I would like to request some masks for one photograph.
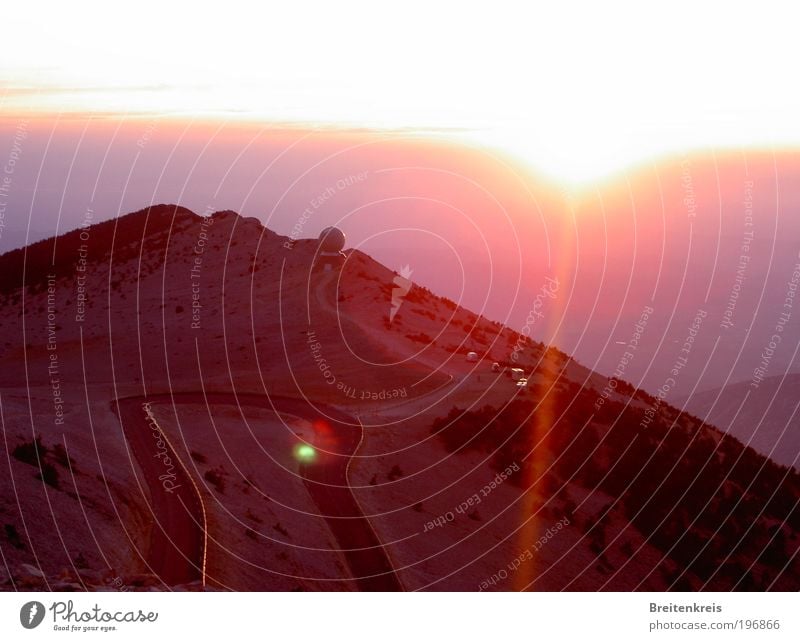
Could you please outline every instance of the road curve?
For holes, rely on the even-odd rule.
[[[150,507],[155,519],[146,560],[150,568],[166,585],[183,584],[201,580],[205,586],[205,555],[206,549],[205,516],[200,495],[189,474],[166,437],[149,414],[149,398],[128,398],[114,400],[111,405],[119,420],[131,449],[143,473],[150,492],[151,502]]]
[[[115,403],[127,437],[147,477],[153,499],[153,507],[163,528],[166,541],[154,541],[150,553],[151,565],[166,583],[179,583],[199,571],[204,574],[205,536],[202,514],[202,503],[190,478],[183,484],[195,492],[194,500],[190,492],[180,497],[189,510],[176,510],[166,497],[159,476],[164,474],[163,466],[155,456],[153,431],[148,423],[142,404],[223,404],[241,407],[254,407],[292,414],[314,423],[324,420],[328,428],[326,441],[313,462],[301,464],[299,470],[308,491],[335,538],[360,591],[401,591],[402,587],[383,546],[352,492],[347,475],[348,466],[361,441],[363,428],[357,420],[331,407],[320,405],[313,407],[306,400],[253,394],[189,393],[155,395],[119,400]],[[200,515],[191,508],[199,505]],[[182,474],[188,474],[181,465]]]

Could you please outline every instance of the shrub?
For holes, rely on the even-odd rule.
[[[404,476],[404,473],[398,465],[394,465],[390,470],[387,477],[389,481],[393,481],[398,479]]]
[[[4,527],[6,537],[11,545],[17,549],[24,549],[24,545],[21,540],[20,536],[14,525],[10,524],[5,524]]]
[[[69,457],[63,445],[58,442],[53,448],[52,454],[55,461],[63,467],[66,468],[75,467],[74,460]]]
[[[12,455],[18,460],[24,463],[38,467],[40,459],[43,459],[47,453],[47,448],[41,442],[41,436],[37,436],[35,440],[29,443],[23,443],[19,445],[13,450]]]
[[[59,488],[58,471],[51,463],[43,463],[41,467],[41,472],[35,477],[42,480],[47,484],[58,490]]]
[[[433,340],[429,335],[423,332],[420,332],[416,334],[407,334],[406,337],[410,340],[415,342],[419,342],[427,344],[432,344]]]
[[[225,487],[225,481],[222,474],[219,470],[207,470],[204,475],[205,480],[209,482],[220,493],[224,493]]]

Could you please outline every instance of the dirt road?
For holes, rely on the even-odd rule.
[[[160,441],[153,436],[157,432],[146,410],[147,405],[166,404],[222,404],[240,407],[255,407],[296,415],[312,423],[323,421],[328,435],[324,447],[313,460],[300,465],[299,470],[311,497],[335,538],[358,588],[365,591],[398,591],[402,588],[382,544],[351,491],[348,476],[348,466],[362,439],[363,429],[358,421],[331,407],[311,405],[305,400],[247,394],[181,393],[122,399],[113,404],[135,455],[143,470],[152,496],[152,507],[156,520],[148,560],[153,569],[167,585],[205,578],[205,520],[201,499],[188,473],[165,438]],[[165,490],[165,475],[175,474],[174,484],[181,486],[171,491]],[[173,468],[165,469],[162,445],[166,447]]]

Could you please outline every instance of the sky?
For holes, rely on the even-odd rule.
[[[430,3],[286,2],[258,9],[236,1],[203,5],[144,1],[124,4],[101,2],[25,2],[6,9],[0,77],[0,112],[53,118],[80,115],[244,121],[301,126],[400,130],[462,141],[511,157],[540,174],[569,187],[586,185],[657,157],[694,150],[746,147],[773,148],[800,145],[800,84],[795,81],[800,49],[791,3],[759,3],[756,14],[751,4],[679,2]]]

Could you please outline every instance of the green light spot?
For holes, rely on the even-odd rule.
[[[309,463],[313,461],[316,457],[316,450],[311,446],[307,444],[301,444],[295,447],[295,458],[302,463]]]

